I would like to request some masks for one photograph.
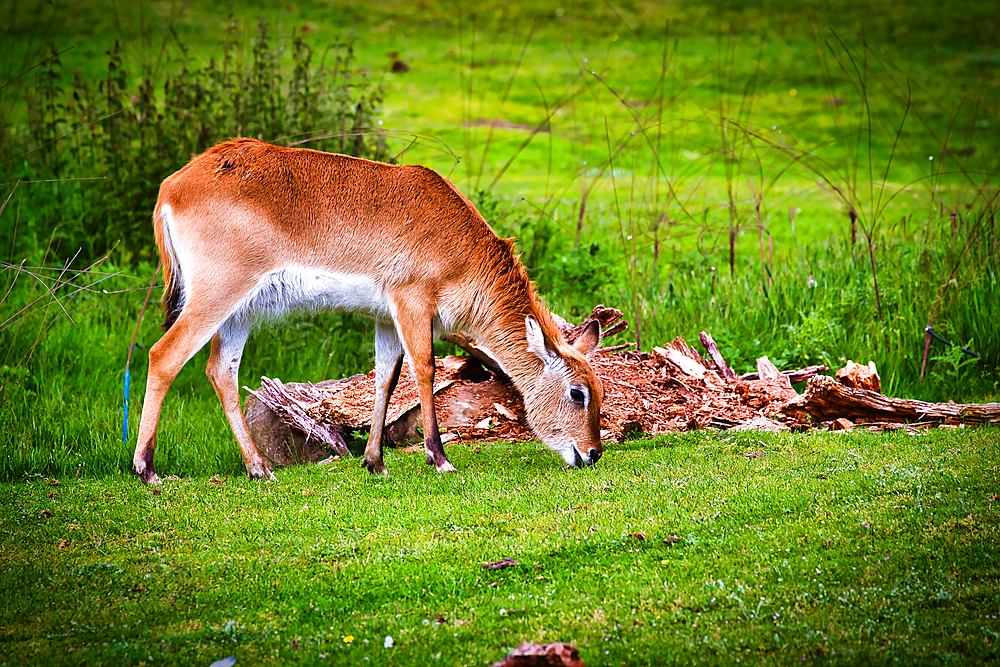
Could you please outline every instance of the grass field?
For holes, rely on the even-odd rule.
[[[232,471],[170,479],[155,492],[126,477],[34,477],[0,486],[3,608],[0,664],[204,664],[234,654],[238,664],[487,665],[523,640],[572,642],[588,665],[747,664],[987,664],[998,660],[1000,583],[998,576],[997,438],[987,429],[888,435],[853,434],[794,436],[694,433],[623,443],[592,469],[566,470],[539,444],[452,446],[459,475],[439,476],[423,465],[423,454],[389,454],[390,478],[372,479],[353,460],[279,472],[279,483],[255,483]],[[481,565],[513,557],[519,565],[495,572]]]
[[[555,312],[578,319],[599,302],[621,308],[632,325],[625,337],[643,349],[708,330],[738,373],[766,354],[781,368],[875,360],[887,394],[942,401],[1000,401],[1000,249],[996,221],[1000,160],[1000,62],[995,51],[999,13],[994,2],[520,3],[363,3],[54,2],[8,4],[0,51],[0,301],[0,664],[207,664],[233,654],[239,664],[488,665],[523,640],[574,642],[587,665],[733,664],[998,664],[998,433],[993,429],[877,434],[745,435],[699,432],[611,445],[597,467],[571,472],[539,444],[452,446],[459,475],[438,477],[414,454],[388,452],[389,479],[370,479],[353,458],[329,466],[279,470],[277,484],[250,482],[198,353],[174,382],[163,410],[155,465],[167,484],[150,491],[129,475],[149,349],[161,334],[154,306],[140,325],[131,367],[130,441],[121,443],[122,381],[130,337],[156,263],[148,222],[157,185],[216,131],[341,150],[361,134],[360,154],[431,165],[452,179],[502,235],[516,236],[530,274]],[[323,313],[257,332],[244,355],[240,384],[255,386],[261,374],[296,382],[340,377],[372,368],[372,326],[364,317]],[[983,358],[933,342],[922,378],[925,325]],[[520,565],[494,573],[481,566],[508,556]],[[259,74],[235,82],[213,66]]]

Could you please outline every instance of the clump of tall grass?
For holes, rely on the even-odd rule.
[[[831,30],[817,37],[818,64],[811,84],[814,97],[825,94],[823,120],[781,128],[765,123],[765,100],[778,84],[764,78],[760,65],[762,48],[738,76],[735,33],[719,34],[717,62],[700,72],[681,72],[677,42],[664,39],[660,80],[654,90],[624,96],[611,77],[592,73],[609,100],[625,110],[615,120],[589,124],[588,143],[607,145],[605,158],[583,166],[575,179],[586,184],[578,199],[567,195],[570,181],[542,204],[511,208],[482,192],[476,201],[503,233],[518,235],[529,270],[553,306],[569,316],[583,316],[598,300],[622,308],[631,323],[632,341],[644,350],[680,335],[696,344],[699,330],[710,330],[737,369],[753,371],[756,357],[766,354],[784,367],[824,363],[834,369],[849,359],[877,362],[888,392],[934,400],[993,400],[1000,391],[1000,285],[1000,249],[995,236],[1000,191],[994,186],[1000,163],[975,149],[986,121],[984,87],[967,89],[954,81],[938,90],[894,65],[890,54],[865,42],[863,35],[850,43]],[[817,242],[796,232],[796,200],[822,200],[835,234]],[[953,350],[931,349],[928,374],[922,377],[924,330],[929,324],[979,352],[982,359],[955,360]],[[714,104],[699,107],[680,94],[692,77],[716,82]],[[785,84],[785,103],[796,96]],[[580,239],[586,211],[587,231]]]

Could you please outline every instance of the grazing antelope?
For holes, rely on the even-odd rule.
[[[298,309],[340,308],[361,312],[375,318],[375,391],[373,421],[363,460],[369,472],[385,474],[382,453],[386,410],[406,355],[417,385],[424,427],[427,462],[440,472],[455,471],[443,450],[434,409],[432,336],[464,330],[489,350],[523,396],[528,423],[538,437],[572,466],[592,465],[601,457],[600,420],[603,387],[586,360],[600,342],[599,324],[593,320],[573,346],[566,344],[547,309],[538,299],[511,242],[498,238],[472,204],[450,182],[432,170],[417,166],[397,166],[312,150],[278,147],[250,139],[237,139],[212,147],[162,182],[154,215],[155,238],[164,267],[165,335],[150,349],[148,378],[133,470],[147,485],[160,483],[153,466],[156,431],[163,399],[181,367],[210,340],[211,352],[206,371],[225,410],[251,478],[274,478],[251,438],[240,407],[237,373],[252,322]]]

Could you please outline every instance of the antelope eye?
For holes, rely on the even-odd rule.
[[[574,387],[570,389],[569,395],[571,400],[577,403],[583,404],[585,400],[585,393],[580,389]]]

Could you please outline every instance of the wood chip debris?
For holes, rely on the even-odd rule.
[[[500,570],[519,565],[518,561],[512,558],[505,558],[498,561],[489,563],[484,563],[482,567],[485,569],[494,570]]]
[[[584,663],[580,657],[578,648],[574,646],[560,642],[541,644],[525,641],[509,653],[507,657],[500,661],[494,663],[489,667],[584,667]]]

